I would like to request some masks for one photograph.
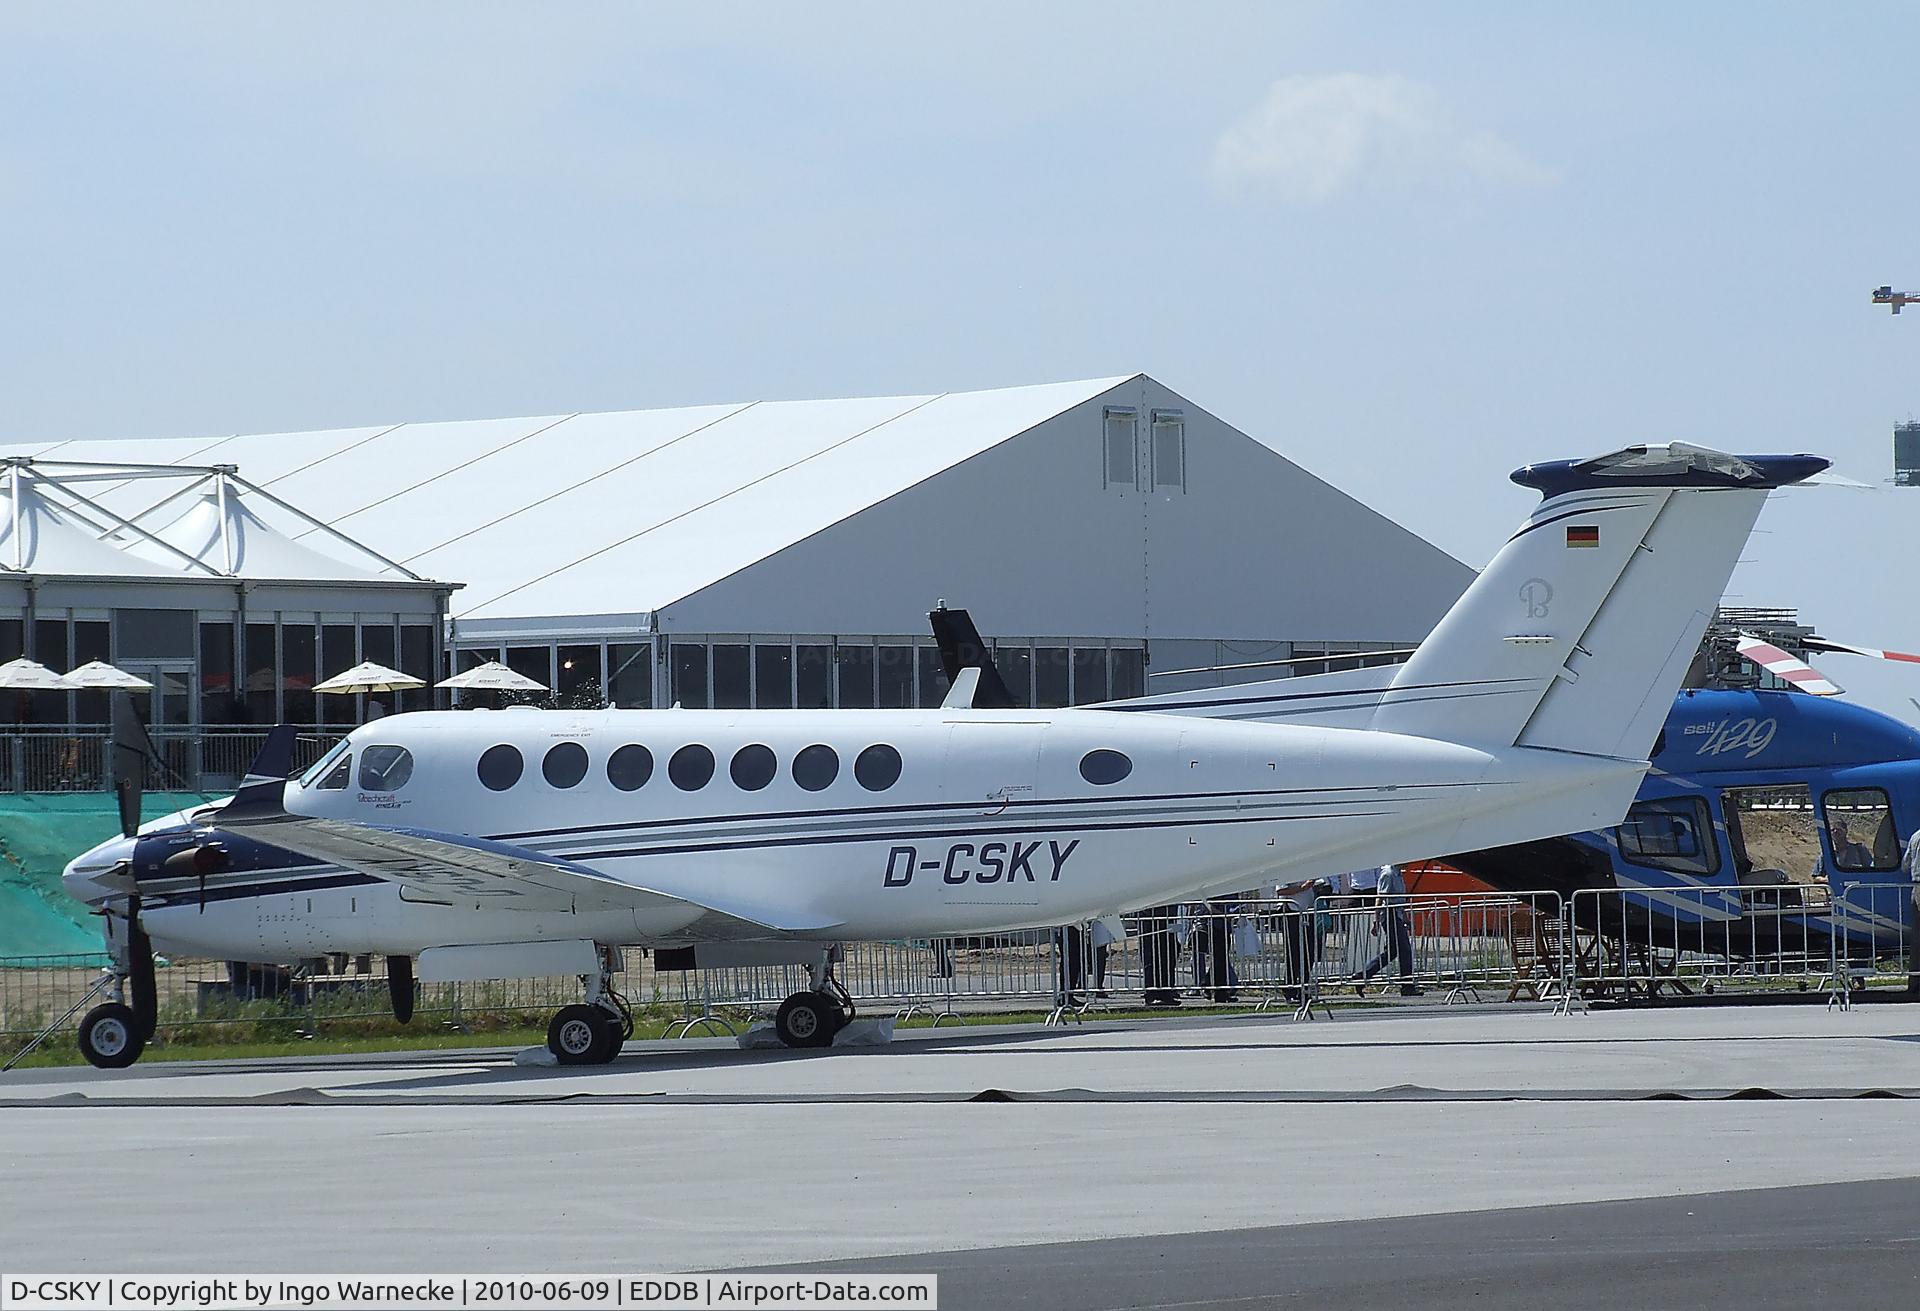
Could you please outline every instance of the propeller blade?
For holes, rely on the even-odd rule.
[[[152,944],[140,921],[140,897],[136,894],[128,898],[128,944],[127,949],[131,1006],[145,1038],[151,1041],[157,1024],[157,992]]]
[[[404,955],[391,955],[387,957],[388,980],[393,1014],[397,1022],[404,1024],[409,1023],[413,1015],[415,1006],[415,987],[412,957]]]
[[[1843,691],[1817,670],[1781,648],[1752,635],[1740,634],[1734,647],[1741,656],[1787,683],[1792,689],[1820,696],[1838,695]]]
[[[119,689],[113,693],[111,705],[111,770],[123,836],[132,837],[137,834],[141,820],[141,806],[150,764],[157,763],[158,753],[127,692]]]

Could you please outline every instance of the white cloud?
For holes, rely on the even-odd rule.
[[[1287,76],[1275,82],[1261,102],[1226,129],[1215,144],[1211,163],[1215,181],[1228,192],[1270,192],[1297,203],[1319,203],[1360,185],[1422,185],[1466,179],[1505,184],[1546,185],[1559,177],[1495,134],[1458,123],[1431,86],[1402,76],[1343,74]]]

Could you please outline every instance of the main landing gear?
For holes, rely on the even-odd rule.
[[[613,948],[600,948],[600,969],[596,977],[581,976],[589,994],[585,1003],[566,1006],[556,1013],[548,1026],[547,1047],[561,1065],[607,1064],[615,1059],[634,1030],[630,1005],[612,985],[612,975],[621,968],[620,952]]]
[[[833,975],[833,966],[840,951],[836,946],[827,952],[820,963],[811,969],[813,987],[789,996],[780,1006],[774,1020],[776,1035],[789,1048],[829,1047],[836,1034],[855,1018],[856,1012],[851,996]]]

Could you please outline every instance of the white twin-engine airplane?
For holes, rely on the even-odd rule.
[[[1677,444],[1525,467],[1513,479],[1544,494],[1541,504],[1405,664],[1052,710],[977,708],[983,669],[961,670],[943,707],[923,710],[417,712],[364,724],[298,779],[289,780],[293,728],[279,727],[234,798],[148,824],[86,852],[66,870],[68,889],[103,912],[117,995],[82,1021],[81,1047],[97,1066],[131,1064],[153,1029],[152,952],[285,963],[329,953],[386,953],[397,1015],[410,1015],[414,978],[437,981],[580,974],[587,996],[553,1017],[548,1045],[565,1064],[611,1061],[632,1025],[609,981],[621,946],[690,949],[695,963],[807,962],[813,986],[780,1006],[776,1030],[789,1046],[825,1045],[851,1012],[831,973],[832,945],[850,940],[978,934],[1076,922],[1257,884],[1608,827],[1622,819],[1642,778],[1650,748],[1768,490],[1813,476],[1827,461],[1807,455],[1737,457]],[[122,819],[139,798],[122,777]]]

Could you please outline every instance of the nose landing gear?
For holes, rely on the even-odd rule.
[[[585,1003],[565,1006],[549,1022],[547,1046],[560,1065],[608,1064],[617,1057],[634,1030],[630,1005],[612,985],[612,975],[622,967],[618,949],[601,948],[598,975],[581,978],[589,993]]]
[[[77,1039],[79,1049],[88,1062],[98,1068],[116,1069],[130,1067],[144,1050],[147,1033],[132,1007],[118,1001],[110,1001],[92,1009],[82,1018]]]

